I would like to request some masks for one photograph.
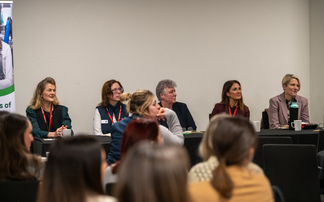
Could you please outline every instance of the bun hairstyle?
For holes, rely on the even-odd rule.
[[[242,166],[250,154],[250,149],[256,147],[257,143],[257,137],[253,127],[248,120],[240,117],[225,117],[217,121],[218,125],[215,129],[213,133],[212,142],[213,149],[215,154],[219,161],[219,165],[213,172],[214,177],[211,181],[212,186],[224,197],[228,199],[231,198],[234,186],[233,182],[230,177],[225,168],[232,165]],[[212,127],[210,123],[208,127]]]
[[[129,100],[128,104],[127,105],[127,110],[129,113],[136,114],[142,116],[150,116],[149,111],[149,107],[152,102],[154,98],[154,95],[151,91],[147,90],[136,90],[133,94],[127,93],[123,93],[121,96],[121,102],[123,102]]]

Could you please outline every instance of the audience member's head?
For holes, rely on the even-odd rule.
[[[215,153],[214,155],[219,159],[219,165],[213,172],[214,179],[211,182],[212,186],[225,198],[231,198],[234,186],[234,185],[229,175],[226,170],[226,167],[234,165],[239,166],[245,166],[250,163],[253,157],[255,148],[257,144],[257,137],[253,127],[248,120],[240,117],[225,117],[218,120],[216,118],[211,121],[217,121],[217,126],[215,127],[210,123],[207,130],[209,133],[213,133],[211,140],[213,149]]]
[[[155,100],[154,95],[151,91],[147,90],[136,90],[133,94],[125,93],[121,95],[121,101],[129,100],[128,104],[127,105],[127,109],[129,113],[136,114],[142,116],[152,116],[152,114],[150,110],[150,106],[155,105],[153,106],[158,105]],[[160,107],[161,106],[157,106],[158,110]]]
[[[90,195],[97,195],[104,194],[102,184],[104,170],[106,169],[107,165],[105,152],[101,145],[95,137],[80,135],[79,136],[63,138],[58,139],[51,145],[41,187],[39,194],[39,202],[51,202],[86,201],[86,197]]]
[[[153,143],[163,144],[164,140],[157,121],[155,119],[151,118],[138,118],[133,121],[129,123],[126,127],[124,131],[121,145],[120,160],[122,160],[122,159],[128,150],[134,145],[144,140],[147,140],[152,142]],[[117,162],[115,166],[113,168],[113,173],[116,173],[118,168],[119,162]]]
[[[0,117],[4,115],[11,113],[7,111],[2,111],[1,109],[0,113]]]
[[[186,202],[189,200],[187,188],[187,179],[188,157],[183,148],[170,146],[168,147],[149,143],[151,142],[141,142],[130,149],[121,164],[118,177],[118,181],[115,187],[115,195],[119,202]]]
[[[0,169],[0,180],[7,179],[19,180],[26,179],[35,179],[35,174],[28,169],[29,163],[32,162],[35,166],[37,173],[38,171],[38,164],[36,159],[31,155],[28,158],[27,154],[30,154],[30,148],[33,137],[31,133],[32,127],[30,121],[24,116],[18,114],[10,113],[3,113],[2,111],[0,118]]]
[[[215,156],[215,151],[213,150],[212,139],[215,134],[215,130],[218,126],[218,122],[223,118],[228,117],[230,117],[230,115],[224,113],[222,114],[218,114],[212,117],[204,134],[202,138],[202,140],[199,146],[199,153],[201,157],[202,157],[204,161],[207,161],[211,156]]]

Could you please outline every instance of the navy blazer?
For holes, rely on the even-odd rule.
[[[288,124],[288,119],[286,99],[285,98],[284,93],[281,94],[274,97],[269,100],[269,109],[268,113],[269,115],[269,119],[270,129],[275,129]],[[298,107],[298,120],[302,120],[302,122],[310,123],[309,122],[308,101],[307,99],[301,96],[296,95],[295,99],[296,99]]]
[[[180,123],[181,127],[186,129],[186,130],[190,127],[194,130],[198,129],[197,128],[194,120],[186,104],[184,103],[179,102],[175,102],[172,107],[172,110],[176,113]],[[166,121],[160,120],[159,123],[167,128],[168,128]],[[162,107],[163,107],[160,101],[159,105]]]

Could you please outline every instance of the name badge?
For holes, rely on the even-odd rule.
[[[108,124],[108,120],[101,120],[101,124]]]

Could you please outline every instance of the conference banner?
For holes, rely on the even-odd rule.
[[[13,44],[12,31],[12,7],[13,1],[0,1],[1,24],[0,25],[0,36],[1,40],[0,45],[0,111],[3,110],[11,112],[16,112],[15,105],[15,94],[14,77],[13,54],[12,48]]]

